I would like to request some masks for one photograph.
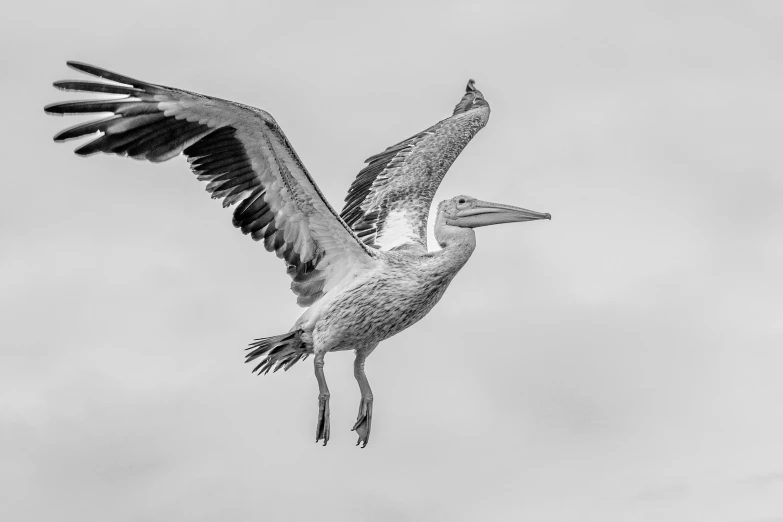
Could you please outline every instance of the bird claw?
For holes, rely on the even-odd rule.
[[[362,398],[356,423],[354,425],[351,431],[356,431],[359,436],[356,445],[364,448],[369,441],[369,437],[371,428],[373,398]]]
[[[319,395],[319,411],[316,432],[316,443],[323,439],[323,446],[326,446],[330,436],[330,419],[329,400],[329,396]]]

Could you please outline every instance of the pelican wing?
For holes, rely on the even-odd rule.
[[[301,306],[308,306],[335,287],[350,280],[356,273],[374,264],[377,254],[361,242],[327,202],[272,116],[262,110],[211,97],[141,81],[78,62],[67,62],[74,69],[118,83],[71,81],[55,82],[55,86],[63,90],[126,95],[122,98],[75,101],[52,104],[44,109],[50,114],[111,113],[109,117],[75,126],[61,132],[53,138],[59,142],[99,132],[103,135],[76,149],[76,154],[85,156],[101,152],[160,162],[184,153],[199,180],[207,182],[206,189],[215,199],[222,199],[224,208],[234,204],[233,225],[283,258],[292,281],[291,288]]]
[[[411,248],[427,250],[426,230],[429,211],[435,192],[448,169],[473,136],[487,123],[490,111],[489,106],[471,80],[461,101],[456,107],[452,116],[366,160],[367,165],[357,176],[349,190],[341,216],[344,220],[366,244],[380,250]]]

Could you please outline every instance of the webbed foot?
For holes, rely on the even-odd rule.
[[[361,444],[362,449],[368,444],[371,427],[373,399],[372,397],[366,398],[361,399],[357,420],[351,431],[356,431],[359,436],[359,438],[356,444],[358,446]]]

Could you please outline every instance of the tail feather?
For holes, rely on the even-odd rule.
[[[267,374],[272,369],[273,373],[282,368],[286,371],[298,361],[306,359],[309,354],[305,350],[300,338],[300,333],[298,330],[282,335],[257,339],[248,346],[247,350],[252,350],[246,356],[246,363],[253,361],[260,357],[265,356],[263,360],[252,370],[260,374]]]

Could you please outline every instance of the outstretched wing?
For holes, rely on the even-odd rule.
[[[427,250],[426,230],[429,211],[435,193],[441,181],[452,163],[471,139],[488,121],[490,109],[481,92],[475,89],[473,80],[469,80],[465,95],[456,107],[452,116],[366,160],[367,165],[357,176],[349,190],[341,216],[344,220],[366,244],[380,250],[411,248]]]
[[[376,262],[377,254],[361,242],[327,202],[272,116],[262,110],[211,97],[141,81],[78,62],[67,62],[74,69],[118,83],[71,81],[56,81],[54,86],[62,90],[126,95],[122,98],[90,100],[56,103],[44,108],[49,114],[112,113],[108,118],[81,124],[62,131],[53,138],[58,142],[99,133],[103,135],[76,149],[75,153],[84,156],[101,152],[160,162],[184,153],[199,180],[207,182],[206,188],[214,198],[222,199],[224,207],[235,205],[233,224],[285,260],[288,274],[293,278],[291,288],[301,306],[308,306],[335,287],[344,283]]]

